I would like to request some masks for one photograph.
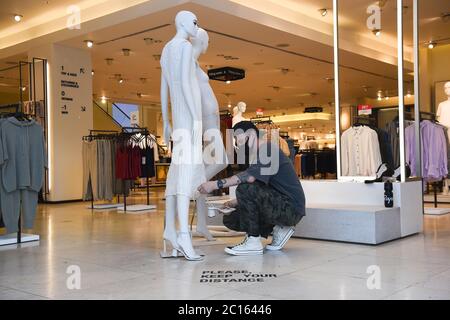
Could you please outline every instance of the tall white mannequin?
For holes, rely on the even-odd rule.
[[[449,136],[449,140],[450,138],[450,82],[446,82],[444,86],[445,93],[447,96],[449,98],[445,101],[440,103],[438,107],[437,113],[438,121],[443,125],[448,128],[447,132]]]
[[[242,121],[247,121],[249,120],[243,117],[243,112],[244,114],[246,110],[246,106],[245,102],[239,102],[236,107],[237,107],[237,111],[236,115],[233,116],[232,123],[233,126],[238,123]]]
[[[447,128],[447,134],[450,142],[450,82],[446,82],[444,86],[444,90],[446,95],[447,95],[447,100],[440,103],[438,107],[437,114],[437,120],[443,125]],[[449,179],[445,179],[444,192],[447,195],[449,192]],[[448,149],[450,146],[447,146]]]
[[[198,30],[197,19],[193,13],[186,11],[181,11],[176,15],[175,22],[177,32],[174,38],[167,43],[163,49],[160,62],[162,71],[161,82],[161,103],[164,126],[164,138],[167,144],[171,135],[173,141],[172,160],[167,177],[165,194],[166,198],[166,207],[164,239],[170,241],[174,249],[181,253],[189,260],[202,260],[201,256],[196,253],[193,247],[188,223],[190,199],[194,197],[197,187],[206,180],[202,156],[202,121],[201,98],[199,84],[197,78],[192,46],[188,39],[196,35]],[[168,103],[169,91],[171,103],[173,132],[170,125],[168,114]],[[175,222],[175,215],[177,214],[180,231],[177,236]]]
[[[219,105],[209,82],[209,77],[201,68],[198,62],[199,56],[207,51],[209,43],[209,37],[207,33],[204,29],[198,28],[197,36],[191,39],[193,50],[194,59],[196,62],[196,72],[200,87],[202,110],[202,125],[205,141],[204,147],[209,149],[212,148],[216,156],[205,164],[206,180],[208,181],[221,171],[226,168],[228,162],[226,156],[225,148],[221,137],[220,130]],[[201,195],[197,200],[197,231],[209,240],[214,240],[208,229],[206,219],[208,209],[206,203],[206,195]],[[215,136],[211,140],[211,134]]]

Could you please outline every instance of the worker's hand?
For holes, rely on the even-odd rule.
[[[238,203],[237,199],[233,199],[229,201],[228,201],[225,203],[224,204],[225,207],[234,208],[236,208],[238,204]]]
[[[203,183],[198,189],[199,192],[203,194],[208,194],[215,190],[217,190],[217,182],[215,181],[210,181]]]

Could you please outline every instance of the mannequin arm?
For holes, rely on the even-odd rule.
[[[166,144],[169,144],[172,131],[170,125],[168,113],[169,112],[168,101],[169,90],[168,85],[163,73],[161,73],[161,89],[160,93],[161,97],[161,106],[164,128],[164,139]]]
[[[193,52],[192,45],[186,43],[183,47],[181,60],[182,66],[182,70],[181,81],[183,94],[185,98],[190,113],[192,117],[193,121],[201,121],[201,118],[199,114],[199,110],[200,106],[195,106],[194,98],[193,93],[194,88],[192,88],[191,69],[193,61],[192,50]]]

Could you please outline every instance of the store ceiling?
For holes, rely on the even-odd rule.
[[[94,77],[94,93],[98,96],[104,95],[116,100],[140,102],[150,105],[159,103],[159,80],[160,74],[158,57],[164,44],[174,35],[173,17],[181,9],[191,10],[197,14],[201,26],[210,31],[210,47],[206,55],[200,57],[201,66],[205,69],[209,66],[234,66],[244,68],[247,73],[246,79],[228,85],[215,81],[211,82],[222,109],[226,109],[229,102],[233,105],[241,100],[247,102],[249,113],[261,106],[269,114],[299,113],[307,106],[322,106],[331,113],[334,99],[333,81],[327,78],[333,78],[333,52],[331,47],[194,4],[187,4],[63,42],[67,45],[85,49],[84,40],[91,39],[96,42],[92,50]],[[341,84],[342,102],[353,103],[364,96],[375,97],[378,89],[391,95],[396,95],[396,67],[391,65],[361,56],[356,53],[342,52]],[[395,40],[395,1],[388,0],[383,8],[383,36],[378,39],[368,32],[365,23],[367,16],[364,9],[374,1],[358,0],[340,0],[340,11],[346,13],[340,15],[341,27],[358,35],[374,41],[374,47],[380,41]],[[450,10],[450,0],[434,0],[421,2],[421,41],[436,38],[450,37],[450,28],[438,16]],[[78,1],[15,1],[3,0],[1,4],[0,29],[14,23],[10,14],[16,12],[23,14],[25,18],[44,14],[50,10],[60,9]],[[326,17],[321,18],[317,8],[332,8],[332,0],[270,0],[279,4],[293,9],[332,25],[331,11]],[[412,9],[407,9],[405,16],[405,30],[411,30]],[[162,41],[149,45],[143,41],[147,37]],[[405,45],[411,44],[411,33],[405,34]],[[125,57],[122,53],[123,48],[131,49],[131,56]],[[113,65],[107,66],[105,58],[114,58]],[[121,85],[117,80],[117,73],[125,80]],[[223,56],[237,57],[237,60],[225,60]],[[411,8],[411,0],[404,3]],[[280,49],[279,44],[290,44]],[[152,28],[158,28],[151,31],[141,32]],[[146,78],[145,84],[140,78]]]

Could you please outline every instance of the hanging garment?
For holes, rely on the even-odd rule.
[[[446,177],[448,173],[447,148],[447,141],[444,127],[429,120],[425,120],[420,123],[422,159],[422,175],[425,181],[435,181],[440,180]],[[411,173],[413,176],[417,176],[416,165],[415,159],[416,159],[415,130],[415,125],[410,125],[405,130],[405,138],[406,160],[411,169]]]
[[[376,171],[381,163],[382,163],[377,133],[373,130],[366,126],[360,126],[356,127],[351,127],[342,134],[341,140],[342,172],[342,176],[371,176],[376,175]]]
[[[0,123],[0,133],[1,137],[0,150],[0,164],[1,170],[0,185],[0,202],[2,217],[7,230],[10,233],[18,231],[18,225],[19,217],[22,211],[23,216],[23,220],[25,228],[32,228],[36,212],[38,198],[38,194],[42,187],[44,179],[44,170],[47,166],[47,160],[45,152],[44,138],[42,127],[33,120],[29,121],[20,121],[15,118],[9,118]]]
[[[300,177],[301,175],[301,155],[297,154],[295,157],[294,167],[297,175],[298,176]]]
[[[113,196],[113,182],[112,173],[111,144],[109,140],[97,140],[97,160],[98,188],[98,198],[105,200],[112,200]]]
[[[97,141],[83,141],[82,144],[83,171],[83,200],[98,200],[98,163]]]
[[[154,177],[156,176],[155,167],[155,162],[154,157],[155,153],[154,152],[154,148],[147,147],[146,149],[142,150],[141,174],[141,177],[147,178],[148,177]]]

